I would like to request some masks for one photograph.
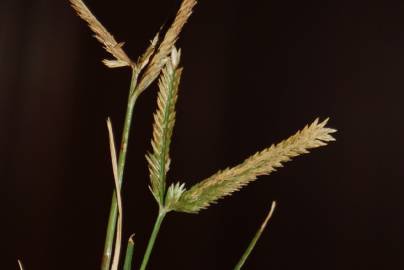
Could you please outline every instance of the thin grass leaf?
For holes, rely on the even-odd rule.
[[[160,45],[158,50],[151,60],[151,61],[144,73],[138,87],[139,92],[142,92],[159,76],[160,72],[165,65],[169,54],[170,54],[185,24],[191,15],[194,7],[198,1],[195,0],[183,0],[180,8],[177,13],[173,23],[168,30],[165,35],[163,40]]]
[[[178,68],[181,53],[174,48],[171,55],[171,61],[167,62],[166,66],[163,70],[159,83],[159,91],[157,101],[157,109],[154,115],[153,134],[152,144],[153,152],[146,155],[146,158],[148,162],[151,182],[151,189],[153,194],[160,206],[164,206],[164,200],[166,189],[166,175],[169,169],[170,161],[169,150],[176,116],[175,107],[178,96],[179,85],[182,69]]]
[[[281,167],[283,163],[292,160],[290,159],[302,154],[308,153],[308,150],[314,148],[326,145],[328,142],[336,140],[330,135],[337,130],[325,127],[327,123],[328,119],[320,123],[317,118],[311,125],[307,125],[304,129],[287,139],[262,151],[257,153],[244,161],[240,165],[220,171],[207,179],[195,185],[190,189],[184,192],[177,204],[172,208],[176,211],[190,213],[196,213],[214,203],[218,200],[233,193],[251,182],[256,180],[258,176],[267,175]]]
[[[117,198],[118,210],[117,232],[116,233],[115,245],[114,254],[111,270],[118,270],[122,238],[122,225],[123,221],[122,214],[123,216],[122,208],[122,204],[121,191],[119,182],[118,177],[118,171],[117,158],[114,138],[112,126],[110,119],[108,117],[107,121],[107,125],[109,137],[109,141],[112,165],[114,178],[115,188],[115,193]]]
[[[122,48],[124,44],[123,42],[119,43],[116,41],[112,34],[110,34],[104,26],[98,20],[84,3],[82,0],[70,0],[71,6],[75,9],[77,13],[83,20],[87,22],[90,28],[94,33],[94,37],[104,46],[105,50],[111,54],[115,59],[111,60],[104,60],[103,63],[110,68],[114,68],[128,66],[133,66],[134,64]]]
[[[128,241],[128,243],[125,258],[123,269],[124,270],[131,270],[132,268],[132,262],[134,251],[134,238],[135,234],[131,235]]]
[[[19,269],[22,270],[24,270],[23,264],[22,264],[21,260],[18,260]]]
[[[240,270],[245,263],[249,256],[253,250],[256,244],[260,238],[268,223],[271,218],[276,207],[276,203],[277,202],[273,201],[269,212],[266,217],[264,221],[261,225],[259,229],[256,233],[254,237],[245,251],[234,269],[235,270]]]

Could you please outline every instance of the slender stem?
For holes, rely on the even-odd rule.
[[[134,235],[132,235],[129,239],[128,243],[125,257],[123,270],[131,270],[132,266],[132,261],[134,250],[134,241],[133,239]]]
[[[251,253],[260,237],[264,230],[267,225],[267,224],[270,219],[271,218],[276,206],[276,202],[274,201],[271,206],[271,208],[267,216],[259,229],[252,240],[244,253],[235,267],[234,270],[240,270]]]
[[[118,164],[118,180],[120,187],[122,186],[124,169],[125,167],[128,142],[133,114],[134,107],[138,96],[135,91],[137,83],[137,77],[138,75],[136,70],[132,68],[132,76],[129,94],[129,98],[125,118],[124,125],[119,153]],[[112,197],[106,237],[104,249],[101,266],[101,270],[109,270],[111,262],[113,245],[115,236],[117,216],[117,202],[115,190]]]
[[[153,230],[148,243],[145,254],[144,255],[140,269],[141,270],[145,270],[147,266],[151,253],[153,249],[154,245],[156,239],[162,223],[166,214],[167,214],[167,211],[163,209],[160,209],[159,214],[154,225]]]

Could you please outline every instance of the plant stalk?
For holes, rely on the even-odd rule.
[[[134,252],[134,241],[133,239],[134,235],[132,235],[129,239],[127,246],[127,248],[124,263],[123,270],[131,270],[132,268],[132,260]]]
[[[234,270],[240,270],[243,266],[245,263],[247,259],[253,250],[256,244],[260,238],[268,223],[271,218],[276,207],[276,202],[274,201],[271,206],[270,210],[264,221],[257,232],[244,253],[235,267]]]
[[[129,93],[128,105],[127,106],[120,148],[119,150],[118,167],[118,179],[119,185],[121,188],[123,180],[123,176],[126,160],[127,149],[129,137],[135,104],[138,96],[135,90],[137,85],[137,81],[138,73],[136,69],[132,67],[132,75]],[[109,218],[107,228],[106,238],[105,243],[103,255],[101,265],[101,270],[109,270],[110,265],[111,263],[113,246],[115,235],[117,218],[118,208],[117,201],[115,192],[114,190],[112,197]]]
[[[162,223],[167,213],[167,211],[163,209],[160,209],[159,214],[155,222],[152,233],[148,242],[148,243],[142,262],[140,269],[141,270],[145,270],[147,266],[149,259],[155,243],[156,239]]]

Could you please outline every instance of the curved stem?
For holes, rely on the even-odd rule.
[[[123,176],[126,160],[127,149],[129,137],[135,104],[138,96],[135,90],[137,83],[138,72],[133,68],[132,73],[131,83],[129,93],[129,98],[125,118],[124,125],[121,142],[119,153],[118,164],[118,180],[120,187],[122,186]],[[112,252],[115,235],[117,218],[117,212],[118,212],[116,195],[114,190],[112,197],[109,218],[107,228],[106,238],[105,243],[103,255],[101,265],[101,270],[108,270],[110,266],[112,257]]]
[[[271,208],[269,212],[264,221],[252,240],[244,253],[235,267],[234,270],[240,270],[249,256],[253,250],[256,244],[272,216],[274,211],[276,207],[276,201],[272,202]]]
[[[159,231],[162,223],[167,213],[166,210],[161,210],[160,209],[159,214],[154,225],[153,230],[148,243],[145,254],[144,255],[140,269],[141,270],[145,270],[147,266],[150,256],[152,251]]]

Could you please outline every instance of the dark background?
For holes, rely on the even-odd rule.
[[[254,152],[287,137],[317,117],[331,117],[330,126],[338,129],[337,142],[296,159],[277,172],[256,182],[198,215],[170,214],[162,228],[150,264],[150,269],[232,269],[265,215],[272,200],[278,200],[278,208],[268,228],[246,265],[246,269],[404,269],[403,228],[404,224],[403,205],[404,172],[403,166],[404,110],[404,4],[391,1],[255,1],[222,0],[200,2],[179,43],[183,50],[184,73],[178,106],[178,116],[172,151],[173,164],[169,179],[186,182],[188,187],[226,166],[236,164]],[[111,115],[117,134],[121,132],[130,74],[128,70],[109,70],[99,62],[107,56],[83,22],[76,16],[66,1],[38,0],[0,0],[0,121],[1,237],[0,247],[1,269],[17,269],[16,258],[22,258],[27,270],[60,269],[98,269],[102,251],[113,183],[109,156],[105,118]],[[148,174],[144,154],[150,147],[152,116],[155,107],[156,89],[153,85],[141,98],[136,108],[124,186],[125,238],[136,232],[135,265],[139,265],[158,208],[147,188]],[[170,22],[179,4],[179,0],[149,1],[103,1],[87,0],[88,5],[119,41],[126,41],[126,50],[135,60],[162,24]]]

